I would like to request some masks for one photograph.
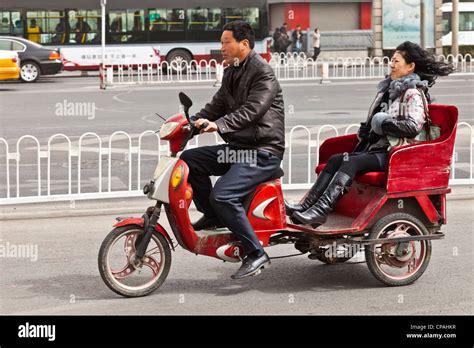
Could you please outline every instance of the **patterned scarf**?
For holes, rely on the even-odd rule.
[[[384,92],[389,91],[389,96],[392,101],[399,97],[402,93],[408,89],[415,88],[421,88],[427,95],[428,89],[428,81],[424,80],[421,80],[420,76],[415,73],[411,73],[396,80],[392,80],[389,76],[387,77],[378,84],[378,92]]]

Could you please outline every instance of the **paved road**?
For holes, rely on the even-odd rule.
[[[376,315],[473,314],[473,262],[474,200],[448,201],[448,225],[443,229],[447,234],[447,239],[433,242],[433,252],[430,265],[424,275],[415,283],[407,287],[391,288],[380,285],[372,276],[364,263],[350,263],[328,266],[303,256],[274,260],[271,268],[262,272],[259,276],[237,281],[231,280],[230,275],[236,270],[237,264],[223,263],[215,259],[195,255],[180,249],[174,252],[170,274],[161,288],[146,298],[124,299],[113,293],[104,285],[97,271],[97,254],[101,241],[111,229],[115,216],[72,217],[29,220],[25,223],[16,220],[2,221],[0,229],[1,243],[38,245],[38,261],[24,258],[0,258],[0,275],[2,282],[0,289],[0,314],[248,314],[333,314],[346,315],[371,314]],[[296,253],[291,245],[268,248],[271,257]],[[167,221],[163,218],[164,228],[169,229]]]
[[[182,84],[143,86],[132,87],[124,86],[104,91],[98,91],[98,78],[51,78],[43,78],[36,84],[25,84],[14,82],[0,84],[0,102],[2,113],[2,126],[0,136],[10,140],[28,134],[41,138],[46,138],[56,133],[64,133],[70,136],[77,136],[91,130],[101,135],[108,135],[117,130],[123,130],[130,133],[140,133],[145,130],[158,128],[162,121],[153,114],[157,112],[166,117],[178,112],[179,101],[177,96],[179,91],[185,91],[193,100],[195,105],[191,111],[196,112],[210,99],[217,89],[209,84]],[[308,127],[315,127],[327,123],[341,126],[364,121],[369,106],[375,95],[377,80],[363,80],[361,81],[339,81],[322,85],[317,82],[282,82],[286,111],[286,126],[291,127],[302,124]],[[474,77],[454,76],[438,80],[431,93],[437,103],[458,105],[460,112],[460,121],[474,121]],[[57,114],[58,108],[65,103],[93,103],[96,109],[93,120],[88,115],[62,116]]]
[[[138,147],[138,135],[144,131],[158,129],[163,122],[153,113],[157,112],[166,117],[178,112],[178,92],[182,90],[191,96],[196,106],[191,110],[195,112],[211,98],[216,89],[209,84],[188,84],[125,86],[98,91],[98,77],[82,78],[51,77],[42,79],[37,84],[25,84],[14,82],[0,84],[0,101],[1,119],[0,136],[8,141],[11,152],[15,152],[17,139],[26,134],[38,137],[43,155],[47,152],[48,137],[60,132],[72,138],[74,149],[81,134],[92,131],[103,137],[103,147],[108,147],[108,138],[114,131],[123,130],[132,135],[132,146]],[[286,108],[286,122],[287,132],[296,125],[304,125],[312,131],[311,139],[315,141],[318,129],[324,124],[333,124],[343,133],[347,125],[361,122],[365,118],[368,107],[373,98],[377,80],[341,81],[321,85],[317,82],[282,82]],[[460,120],[474,126],[474,77],[456,76],[440,79],[431,91],[436,102],[457,105],[460,111]],[[308,171],[307,133],[300,130],[293,134],[292,183],[306,182],[310,173],[310,181],[314,180],[313,169],[317,160],[313,147]],[[51,162],[51,192],[56,194],[67,193],[68,179],[67,143],[61,137],[53,140]],[[20,196],[37,195],[36,144],[31,140],[25,139],[21,145]],[[98,146],[96,138],[84,138],[81,175],[81,192],[97,192],[99,187],[98,168]],[[128,186],[128,140],[118,135],[113,142],[113,147],[118,150],[112,154],[111,190],[126,190]],[[156,138],[148,136],[143,139],[144,150],[141,160],[141,183],[137,183],[137,154],[132,154],[132,188],[142,187],[152,174],[156,163]],[[470,135],[468,127],[464,126],[459,128],[456,146],[457,153],[456,178],[469,178]],[[0,145],[0,197],[6,197],[5,162],[4,145]],[[72,192],[77,192],[77,153],[72,159]],[[41,158],[42,194],[46,194],[47,159]],[[104,154],[102,158],[103,188],[107,187],[108,158]],[[16,183],[15,161],[10,161],[10,181],[12,185]],[[78,105],[86,102],[86,109],[73,111],[73,117],[68,112],[69,105]],[[284,167],[285,172],[284,183],[289,181],[288,149],[285,156]],[[200,145],[214,143],[214,135],[205,135],[200,141]],[[328,128],[321,134],[321,140],[336,134]],[[14,196],[16,192],[13,186],[10,193]]]

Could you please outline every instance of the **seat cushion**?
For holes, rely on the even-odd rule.
[[[375,186],[384,187],[386,182],[386,172],[370,172],[363,174],[356,177],[355,180],[360,183],[367,184]],[[326,164],[325,163],[317,166],[315,171],[318,174],[323,170]]]

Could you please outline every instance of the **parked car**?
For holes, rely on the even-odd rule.
[[[18,79],[20,75],[20,61],[17,52],[13,51],[4,50],[0,50],[0,81],[14,79]]]
[[[57,74],[63,70],[63,65],[60,54],[59,49],[46,47],[23,38],[6,36],[0,36],[0,50],[8,50],[17,52],[21,62],[20,69],[20,79],[24,82],[35,82],[40,76]]]

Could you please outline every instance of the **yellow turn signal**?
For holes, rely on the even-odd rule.
[[[184,175],[184,167],[181,165],[180,165],[176,167],[172,174],[171,183],[171,187],[172,185],[173,189],[177,190],[183,179]]]

